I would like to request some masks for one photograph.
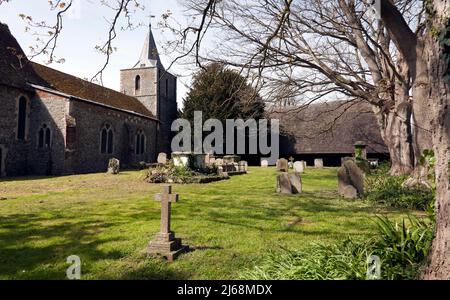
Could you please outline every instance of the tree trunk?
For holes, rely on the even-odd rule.
[[[432,125],[432,133],[434,149],[436,160],[435,172],[436,180],[436,228],[435,237],[433,241],[428,266],[423,274],[423,279],[450,279],[450,203],[449,182],[450,138],[450,112],[449,108],[450,86],[450,68],[449,64],[450,50],[449,44],[450,38],[450,0],[435,0],[433,4],[436,14],[430,27],[441,32],[440,38],[432,35],[431,29],[426,40],[426,46],[428,58],[428,66],[430,82],[430,100],[434,117]],[[446,38],[447,45],[443,44]]]
[[[398,49],[402,52],[408,63],[413,83],[413,92],[415,128],[421,129],[417,139],[419,147],[415,150],[417,154],[421,148],[425,149],[430,146],[425,133],[427,129],[431,131],[432,142],[436,160],[435,169],[436,197],[436,230],[427,267],[422,275],[423,279],[450,279],[450,201],[449,182],[450,136],[450,114],[449,109],[450,81],[450,0],[436,0],[424,2],[427,12],[427,29],[424,34],[424,40],[418,39],[408,26],[400,12],[390,0],[381,0],[381,16]]]
[[[379,124],[381,135],[389,151],[391,163],[390,175],[409,175],[414,169],[415,160],[413,143],[414,141],[411,121],[412,111],[409,94],[409,85],[405,82],[401,83],[396,80],[395,87],[391,92],[386,92],[381,95],[384,99],[383,104],[383,108],[374,110]]]
[[[414,168],[414,159],[411,142],[411,138],[410,125],[403,121],[403,118],[408,119],[408,112],[405,108],[400,111],[393,110],[383,113],[383,117],[378,112],[377,117],[381,123],[380,127],[381,135],[389,151],[391,163],[390,175],[407,175],[411,173]]]

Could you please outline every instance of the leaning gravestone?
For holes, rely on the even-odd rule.
[[[347,160],[343,162],[343,164],[338,171],[338,191],[340,195],[349,198],[354,198],[353,194],[354,194],[353,190],[347,186],[351,186],[356,191],[357,195],[362,196],[364,192],[364,173],[357,165],[353,160]]]
[[[315,158],[314,163],[315,168],[323,168],[324,164],[323,166],[323,159],[319,158],[320,159],[316,159]]]
[[[261,167],[268,167],[268,161],[264,159],[262,159],[261,162]]]
[[[287,194],[292,194],[292,188],[290,180],[288,173],[282,172],[284,173],[280,173],[277,177],[277,191],[278,193]]]
[[[167,162],[167,154],[162,152],[163,153],[159,153],[157,160],[158,163],[161,164],[166,164]]]
[[[304,163],[301,161],[296,161],[294,164],[294,171],[298,173],[303,173],[304,171]]]
[[[282,158],[277,161],[277,170],[281,172],[288,172],[288,161],[286,159]]]
[[[302,193],[302,185],[301,178],[299,174],[300,173],[291,173],[290,175],[289,173],[289,178],[291,185],[293,195],[294,194],[298,194]]]
[[[344,198],[349,199],[357,199],[358,197],[358,193],[356,189],[352,186],[350,185],[346,185],[348,186],[343,187],[341,191],[341,194]]]
[[[108,165],[108,169],[107,173],[110,174],[115,174],[113,175],[119,174],[120,170],[120,161],[118,159],[114,158],[112,158],[111,160],[110,158]]]

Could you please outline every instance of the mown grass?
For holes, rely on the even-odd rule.
[[[159,230],[160,204],[154,200],[154,194],[161,190],[159,185],[142,182],[143,172],[129,171],[117,175],[95,174],[49,178],[22,178],[0,181],[0,267],[0,279],[64,279],[67,266],[66,258],[71,255],[79,255],[82,261],[82,279],[235,279],[244,270],[258,264],[269,250],[290,249],[300,249],[315,241],[334,243],[349,236],[370,237],[376,226],[371,220],[376,214],[384,214],[390,217],[401,218],[410,211],[386,208],[359,201],[349,201],[339,198],[336,191],[336,168],[327,168],[320,170],[308,169],[303,176],[304,193],[300,195],[280,196],[274,192],[276,172],[274,168],[250,168],[250,174],[233,177],[229,180],[208,184],[174,185],[173,190],[180,194],[180,201],[172,206],[172,228],[193,251],[183,255],[172,264],[156,258],[147,258],[144,254],[147,244]]]

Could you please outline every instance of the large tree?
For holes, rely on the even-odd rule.
[[[433,137],[432,142],[436,158],[435,176],[436,180],[436,232],[431,251],[429,264],[424,274],[424,278],[431,279],[450,279],[450,203],[449,180],[450,144],[450,111],[449,107],[450,87],[450,0],[442,0],[426,1],[427,20],[425,33],[421,37],[414,34],[406,23],[403,16],[392,2],[388,0],[381,0],[381,16],[391,36],[399,50],[406,59],[413,88],[414,108],[420,115],[416,118],[416,123],[422,130],[417,137],[422,148],[431,146],[423,142],[421,136],[425,130],[430,131]]]
[[[202,111],[204,120],[214,118],[223,121],[227,119],[260,119],[264,118],[264,103],[255,88],[248,84],[246,78],[242,77],[238,72],[227,68],[222,64],[217,63],[213,63],[200,70],[194,75],[192,85],[186,97],[183,102],[183,110],[181,116],[184,118],[192,121],[194,117],[194,111]]]
[[[314,101],[337,99],[345,99],[351,102],[365,101],[371,104],[377,117],[381,133],[390,153],[392,163],[391,174],[409,174],[414,169],[418,156],[422,152],[414,137],[413,109],[409,92],[411,87],[404,57],[395,47],[385,29],[384,24],[375,20],[373,15],[368,12],[369,5],[364,0],[352,1],[337,0],[331,1],[305,0],[296,2],[274,0],[260,1],[256,0],[246,1],[230,0],[217,3],[211,10],[209,24],[214,24],[213,30],[220,29],[220,51],[209,52],[203,59],[230,63],[245,70],[254,70],[264,84],[265,101],[279,100],[279,95],[285,95],[285,90],[289,91],[288,99],[297,98],[297,109],[301,110]],[[401,10],[407,17],[408,22],[420,34],[423,21],[422,6],[416,1],[396,0]],[[191,10],[203,15],[206,1],[200,0],[190,0],[183,3]]]
[[[318,4],[320,8],[327,7],[324,3],[338,3],[327,10],[310,9],[317,6],[304,7],[304,15],[293,9],[293,1],[248,1],[240,2],[231,0],[226,2],[209,0],[208,4],[211,9],[202,11],[204,16],[209,14],[211,23],[216,19],[218,25],[229,29],[233,34],[229,39],[249,46],[245,49],[239,48],[228,57],[244,59],[235,64],[243,67],[257,69],[263,79],[265,70],[270,69],[275,76],[286,76],[285,81],[294,86],[299,81],[300,92],[306,85],[306,91],[314,94],[325,94],[338,91],[345,95],[368,100],[377,94],[381,101],[379,107],[388,112],[391,106],[395,108],[394,116],[398,115],[407,127],[412,127],[411,136],[404,136],[401,131],[395,135],[403,149],[411,142],[412,150],[407,150],[417,158],[424,149],[434,148],[437,163],[435,167],[436,199],[436,230],[428,267],[424,274],[424,278],[450,279],[450,196],[449,189],[450,129],[449,97],[450,79],[450,0],[423,0],[425,18],[419,18],[412,22],[404,6],[418,1],[375,0],[380,4],[382,22],[375,25],[366,22],[356,8],[366,1],[361,0],[311,1],[301,1]],[[292,66],[300,67],[303,71],[300,77],[293,79]],[[198,11],[199,1],[191,0],[191,8]],[[222,7],[210,6],[211,2],[222,3]],[[354,63],[361,63],[360,69],[354,69]],[[398,96],[399,104],[396,99],[390,100],[391,95]],[[409,114],[411,110],[412,123],[408,124]],[[382,118],[389,120],[389,113]],[[377,34],[366,34],[372,30]],[[370,80],[364,80],[366,76],[371,76]],[[318,39],[311,39],[317,33]],[[296,13],[303,18],[295,17]],[[331,48],[332,54],[327,54]]]

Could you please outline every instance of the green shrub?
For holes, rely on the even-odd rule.
[[[194,170],[189,167],[179,166],[175,166],[171,161],[168,165],[160,166],[154,168],[150,168],[146,171],[144,176],[144,180],[150,183],[178,183],[182,184],[197,183],[207,183],[221,180],[228,179],[228,176],[217,175],[217,167],[206,167],[203,169],[198,169]]]
[[[407,178],[407,176],[392,176],[388,175],[388,168],[385,166],[382,167],[366,177],[366,189],[364,199],[372,202],[385,204],[392,207],[425,210],[434,202],[434,194],[432,190],[422,186],[418,186],[410,188],[401,187],[403,183]]]
[[[428,255],[429,250],[433,236],[434,231],[431,222],[422,220],[415,217],[408,217],[409,225],[407,225],[404,218],[401,224],[393,222],[386,218],[377,217],[377,224],[379,235],[374,244],[374,254],[382,258],[382,271],[384,279],[413,279],[416,275],[421,265],[425,260]]]
[[[362,279],[366,277],[367,263],[367,257],[370,256],[364,244],[356,242],[350,239],[346,239],[342,244],[328,246],[321,244],[314,244],[303,250],[292,251],[284,249],[282,253],[270,252],[261,265],[253,269],[243,272],[241,279],[260,280],[302,280],[353,279]]]
[[[339,244],[335,245],[314,244],[303,250],[292,251],[284,249],[281,253],[272,252],[266,257],[261,265],[242,273],[241,278],[254,280],[267,279],[307,279],[311,280],[338,279],[350,280],[355,279],[366,280],[369,258],[373,255],[377,255],[381,262],[381,279],[414,279],[418,272],[428,253],[433,235],[433,228],[429,222],[410,217],[407,224],[404,220],[400,225],[385,218],[376,218],[378,232],[374,238],[366,241],[356,240],[348,238]]]

